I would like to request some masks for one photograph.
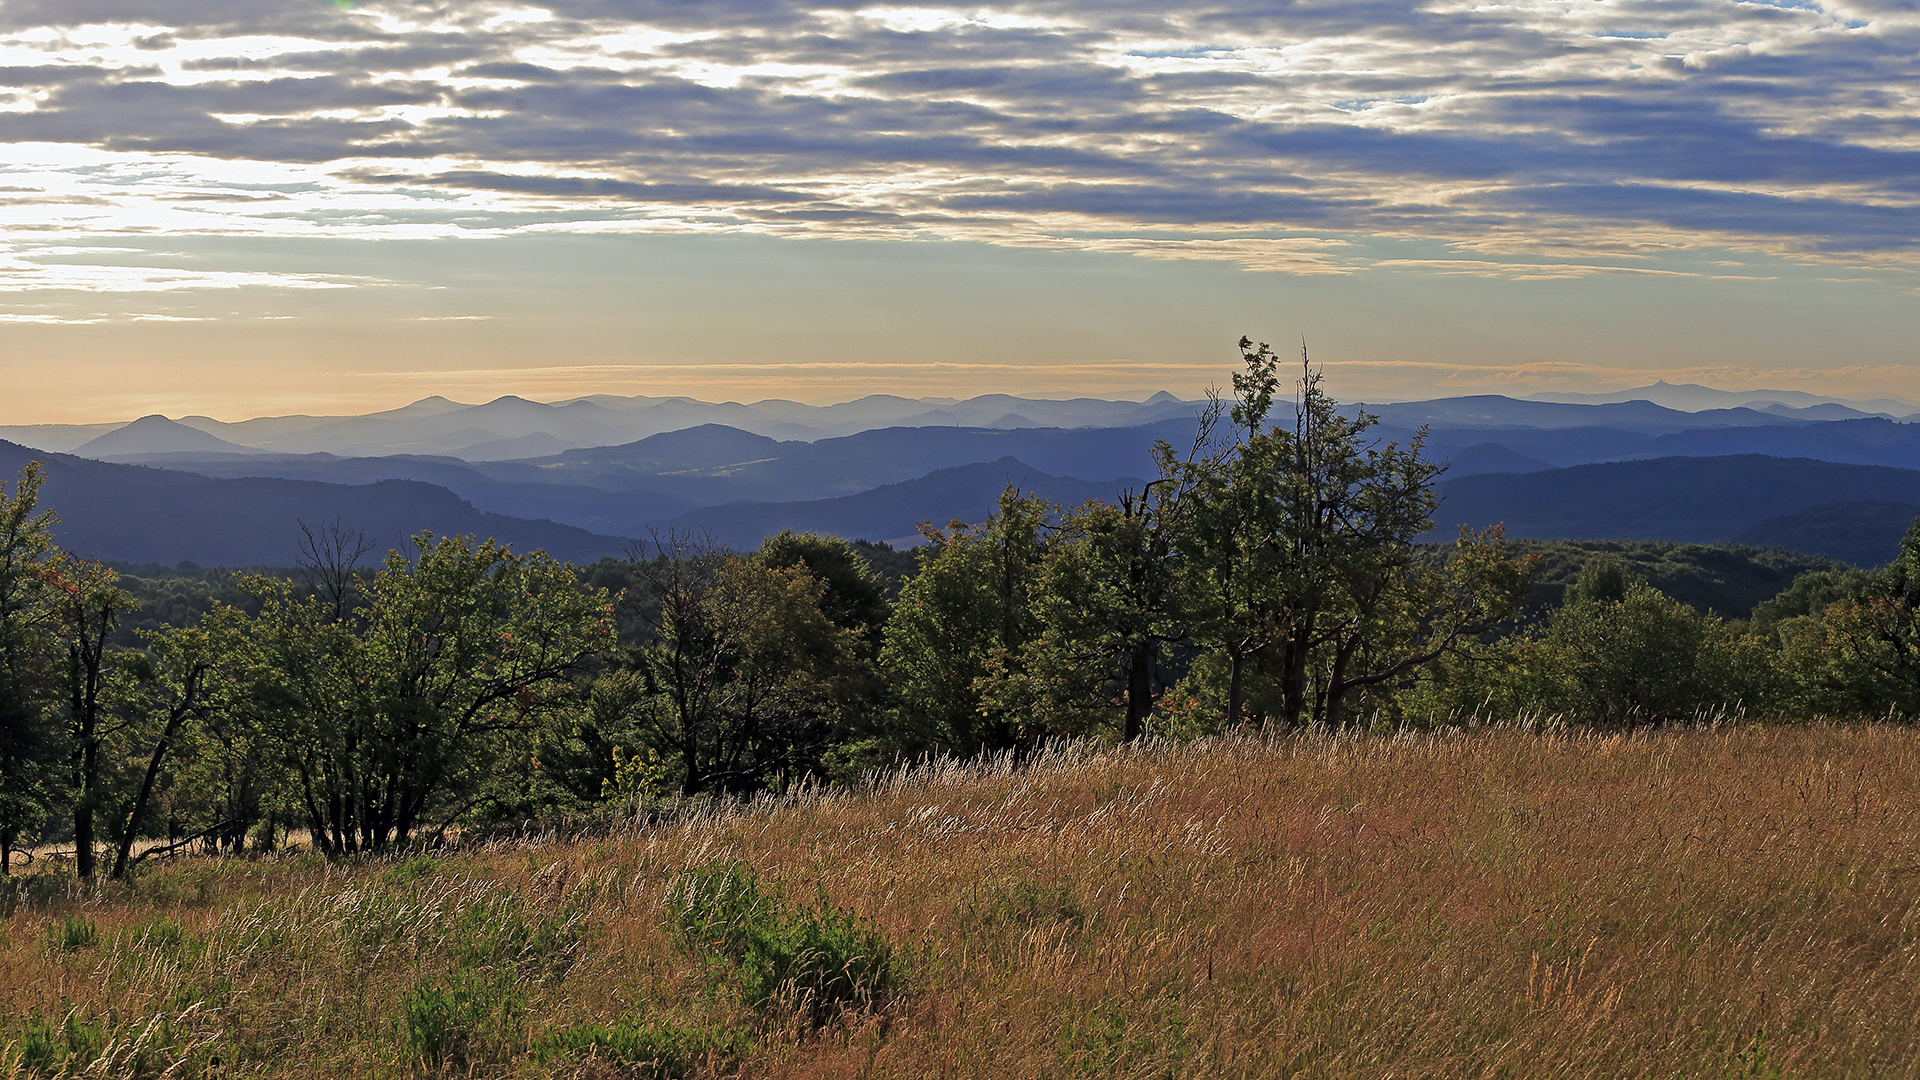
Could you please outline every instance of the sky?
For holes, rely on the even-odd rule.
[[[138,416],[366,412],[434,394],[475,402],[511,392],[546,401],[594,393],[833,401],[868,393],[1138,396],[1224,384],[1242,335],[1309,352],[1343,400],[1624,388],[1658,379],[1920,399],[1920,0],[1157,1],[1048,0],[987,6],[767,0],[363,0],[0,0],[0,423],[110,421]]]

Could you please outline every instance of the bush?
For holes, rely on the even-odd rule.
[[[76,1075],[101,1056],[105,1049],[106,1037],[100,1024],[80,1019],[76,1012],[70,1012],[58,1027],[37,1015],[27,1017],[19,1039],[19,1067],[29,1076]]]
[[[752,868],[731,861],[690,870],[674,883],[671,931],[694,954],[718,957],[732,968],[744,1003],[763,1015],[782,1008],[793,1009],[818,1026],[840,1012],[876,1008],[898,983],[895,949],[876,929],[850,912],[832,907],[823,894],[813,906],[792,906],[779,893],[764,890]]]
[[[984,928],[1012,927],[1027,930],[1043,926],[1061,926],[1077,931],[1086,928],[1090,915],[1071,885],[1063,882],[1044,884],[1024,880],[999,888],[974,890],[962,904],[961,911],[966,919]]]
[[[49,923],[49,943],[55,952],[70,953],[93,946],[98,938],[98,927],[91,918],[83,914],[63,917],[61,923]]]
[[[502,1060],[518,1049],[524,1040],[526,1001],[509,972],[483,973],[463,971],[439,980],[421,980],[402,1003],[406,1045],[415,1058],[435,1067],[463,1067],[471,1063]]]
[[[130,947],[144,957],[153,961],[191,964],[205,951],[205,941],[187,931],[181,923],[169,918],[161,917],[130,931]]]
[[[585,920],[575,905],[565,903],[546,910],[533,909],[520,895],[493,889],[481,899],[463,906],[453,918],[447,934],[456,965],[463,968],[510,966],[522,976],[552,980],[563,978],[577,961],[585,934]]]
[[[1598,599],[1577,599],[1555,610],[1541,629],[1499,641],[1470,662],[1451,657],[1432,666],[1399,705],[1403,721],[1419,726],[1493,718],[1547,718],[1605,727],[1630,727],[1648,723],[1691,722],[1727,714],[1771,708],[1780,698],[1780,681],[1764,639],[1740,634],[1713,614],[1702,614],[1644,584],[1630,581],[1619,599],[1604,598],[1611,584],[1599,574]]]

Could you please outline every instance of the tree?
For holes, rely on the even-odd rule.
[[[1156,700],[1155,682],[1166,647],[1186,640],[1188,606],[1182,587],[1180,545],[1190,502],[1170,447],[1163,441],[1156,446],[1164,475],[1138,491],[1122,491],[1117,504],[1095,500],[1066,513],[1040,562],[1031,599],[1035,629],[1020,671],[1007,679],[997,693],[1000,711],[1027,710],[1044,731],[1087,733],[1103,722],[1121,704],[1117,734],[1127,742],[1141,737]]]
[[[0,874],[10,873],[14,847],[22,832],[46,822],[61,743],[54,718],[57,705],[57,646],[51,588],[60,555],[50,532],[55,516],[36,507],[44,473],[38,462],[24,467],[10,496],[0,485]]]
[[[1616,602],[1625,599],[1632,583],[1625,567],[1619,559],[1609,556],[1594,556],[1585,562],[1578,577],[1566,594],[1566,601],[1570,603],[1593,602]]]
[[[161,771],[189,723],[204,723],[224,706],[228,687],[223,668],[239,650],[233,636],[236,612],[228,608],[215,610],[212,627],[193,628],[171,627],[148,635],[145,650],[130,657],[130,677],[122,682],[123,706],[131,716],[125,723],[149,729],[140,744],[152,743],[136,786],[114,814],[112,829],[116,846],[112,877],[125,879],[133,864],[133,849],[152,802]]]
[[[1577,596],[1554,610],[1543,626],[1500,643],[1470,663],[1439,665],[1417,695],[1412,712],[1433,720],[1460,719],[1492,709],[1495,715],[1511,718],[1528,714],[1605,727],[1623,727],[1687,721],[1744,704],[1767,709],[1779,698],[1776,659],[1761,637],[1739,633],[1711,613],[1702,614],[1643,582],[1630,582],[1621,597]]]
[[[1198,635],[1205,646],[1226,657],[1228,722],[1239,723],[1250,666],[1275,686],[1277,718],[1288,727],[1310,722],[1340,728],[1352,693],[1399,680],[1513,615],[1531,586],[1532,563],[1506,559],[1498,531],[1463,535],[1449,575],[1425,571],[1415,565],[1414,542],[1431,527],[1440,466],[1423,457],[1424,431],[1403,447],[1366,438],[1376,419],[1362,411],[1346,416],[1324,389],[1303,348],[1291,425],[1269,423],[1280,380],[1277,358],[1268,345],[1239,341],[1245,371],[1234,376],[1233,440],[1189,466],[1195,506],[1186,539],[1190,588],[1202,607]]]
[[[1038,631],[1035,604],[1042,588],[1040,571],[1048,552],[1048,525],[1055,511],[1051,504],[1008,487],[1001,495],[996,513],[977,527],[954,521],[944,531],[924,522],[920,529],[930,542],[918,574],[904,585],[886,629],[880,664],[894,696],[892,736],[908,752],[934,750],[968,756],[984,751],[1015,749],[1044,732],[1029,707],[1033,694],[1021,691],[1031,658],[1029,647]]]
[[[114,778],[108,740],[124,730],[107,707],[120,671],[111,654],[110,641],[122,615],[138,608],[134,599],[117,585],[118,574],[98,561],[75,561],[63,557],[52,569],[50,579],[60,631],[67,654],[65,714],[70,755],[70,779],[77,875],[84,880],[95,876],[97,834],[95,817],[111,798]]]
[[[1806,575],[1765,611],[1783,647],[1782,665],[1793,674],[1803,706],[1809,712],[1920,716],[1920,519],[1916,519],[1902,540],[1900,554],[1879,571]]]
[[[1633,582],[1619,600],[1579,599],[1554,611],[1542,640],[1547,662],[1557,668],[1570,696],[1560,707],[1567,714],[1601,725],[1619,726],[1691,720],[1719,707],[1729,707],[1764,696],[1766,663],[1759,640],[1736,635],[1716,616],[1699,613],[1644,583]]]
[[[1095,500],[1065,515],[1038,593],[1042,665],[1062,669],[1061,675],[1072,680],[1078,667],[1092,668],[1094,682],[1117,681],[1126,704],[1119,736],[1127,742],[1140,738],[1156,700],[1154,681],[1166,647],[1188,640],[1194,606],[1187,596],[1182,554],[1196,513],[1203,472],[1194,467],[1213,444],[1222,408],[1216,399],[1201,413],[1192,445],[1183,459],[1165,439],[1156,441],[1153,451],[1160,476],[1140,489],[1121,492],[1116,504]]]
[[[889,612],[884,586],[864,556],[844,538],[786,530],[763,541],[757,554],[762,563],[777,570],[800,566],[822,584],[821,611],[835,626],[854,631],[876,648]]]
[[[1281,600],[1278,538],[1284,529],[1276,440],[1264,428],[1278,386],[1277,363],[1265,345],[1254,351],[1244,337],[1239,344],[1247,372],[1232,375],[1237,399],[1229,412],[1232,429],[1185,465],[1186,483],[1192,492],[1193,506],[1188,528],[1181,534],[1185,588],[1193,611],[1195,638],[1206,652],[1223,659],[1226,670],[1226,723],[1236,727],[1242,720],[1248,668],[1255,655],[1274,639],[1276,605]]]
[[[299,787],[300,804],[316,846],[333,856],[403,844],[429,823],[443,828],[476,806],[519,758],[532,765],[527,740],[588,658],[604,654],[613,644],[611,599],[602,591],[584,588],[570,569],[539,552],[519,556],[496,544],[420,534],[408,553],[390,552],[382,569],[360,589],[361,602],[343,615],[324,597],[297,595],[289,583],[254,578],[263,608],[250,633],[256,650],[244,683],[243,699],[280,750]]]
[[[670,762],[683,794],[754,791],[778,775],[812,771],[853,704],[865,696],[870,665],[861,613],[859,564],[838,558],[829,545],[790,537],[759,557],[742,556],[669,535],[653,559],[641,561],[641,571],[658,606],[650,642],[635,651],[631,671],[610,676],[596,696],[610,699],[598,712],[622,715],[638,740]],[[808,551],[841,577],[840,603],[832,603],[829,582],[809,570]],[[842,626],[827,614],[830,606],[847,622]]]

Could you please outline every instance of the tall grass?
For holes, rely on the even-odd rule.
[[[1920,1071],[1920,733],[1893,726],[1708,729],[1611,735],[1500,729],[1392,737],[1241,739],[1102,752],[1063,746],[1018,767],[1007,760],[902,770],[851,790],[809,791],[732,810],[717,806],[609,837],[492,845],[421,862],[197,861],[151,873],[130,888],[23,891],[0,936],[0,1075],[339,1076],[458,1075],[1583,1077],[1904,1076]],[[93,944],[64,948],[79,919],[94,926]]]

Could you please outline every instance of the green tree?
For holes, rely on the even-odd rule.
[[[62,742],[55,718],[58,700],[57,640],[52,585],[60,560],[51,532],[54,515],[37,507],[43,474],[40,463],[31,463],[20,473],[11,496],[0,484],[0,874],[10,873],[15,844],[23,831],[37,828],[49,818]]]
[[[1166,649],[1188,639],[1195,609],[1188,597],[1183,557],[1206,472],[1195,467],[1213,444],[1222,409],[1217,399],[1200,415],[1194,440],[1183,459],[1166,440],[1156,441],[1153,451],[1160,476],[1137,491],[1122,492],[1116,504],[1093,501],[1066,516],[1040,595],[1041,642],[1059,668],[1061,658],[1070,679],[1075,668],[1090,667],[1097,671],[1096,684],[1110,676],[1123,690],[1126,707],[1119,736],[1127,742],[1139,738],[1156,702],[1155,680]]]
[[[1439,466],[1423,457],[1424,433],[1404,447],[1367,439],[1376,419],[1366,413],[1343,414],[1303,352],[1291,424],[1269,421],[1280,382],[1278,358],[1267,345],[1240,341],[1245,373],[1236,373],[1231,438],[1189,466],[1194,505],[1185,543],[1190,594],[1198,604],[1197,639],[1226,668],[1226,717],[1229,724],[1241,721],[1250,669],[1273,688],[1275,718],[1289,726],[1312,722],[1340,728],[1353,694],[1400,680],[1512,616],[1530,588],[1532,563],[1507,558],[1499,532],[1464,535],[1447,574],[1417,567],[1414,542],[1431,527]]]
[[[1624,564],[1617,558],[1602,555],[1589,558],[1583,566],[1578,577],[1567,591],[1566,603],[1616,602],[1625,599],[1632,582]]]
[[[344,612],[326,596],[298,594],[288,581],[252,580],[263,606],[249,633],[255,652],[238,696],[281,752],[299,787],[299,803],[317,847],[333,856],[403,844],[425,826],[450,824],[494,795],[518,768],[532,769],[531,740],[587,661],[613,646],[611,597],[582,586],[571,569],[539,552],[519,556],[496,544],[421,534],[406,553],[390,552],[382,569],[356,591],[361,601]]]
[[[1446,656],[1479,652],[1479,639],[1514,616],[1531,590],[1535,561],[1508,557],[1501,527],[1476,532],[1463,529],[1443,570],[1417,566],[1406,556],[1361,564],[1368,572],[1345,581],[1344,604],[1328,614],[1326,642],[1315,659],[1311,679],[1314,720],[1338,731],[1345,723],[1350,696],[1397,684],[1410,684],[1413,672]]]
[[[1916,520],[1903,539],[1900,554],[1883,569],[1863,574],[1806,575],[1764,612],[1782,644],[1782,664],[1792,675],[1804,710],[1832,715],[1895,714],[1910,717],[1920,716],[1920,518]]]
[[[1703,614],[1641,582],[1631,582],[1620,599],[1575,599],[1554,610],[1543,627],[1501,643],[1470,664],[1438,667],[1408,712],[1436,722],[1478,715],[1508,719],[1524,715],[1612,727],[1691,721],[1730,708],[1770,709],[1780,695],[1775,657],[1762,638],[1739,633],[1710,612]]]
[[[1738,634],[1712,613],[1702,614],[1642,583],[1632,583],[1621,599],[1578,601],[1558,609],[1550,621],[1543,641],[1572,693],[1565,711],[1587,721],[1608,726],[1692,720],[1722,708],[1765,704],[1772,664],[1760,640]]]
[[[70,757],[69,779],[77,876],[87,880],[95,877],[97,850],[96,815],[112,800],[117,782],[114,738],[128,733],[110,708],[116,684],[123,671],[110,644],[120,618],[138,607],[132,596],[117,586],[118,573],[97,561],[60,559],[50,577],[61,639],[66,651],[65,721]]]
[[[785,530],[763,541],[756,557],[768,567],[776,569],[803,568],[823,585],[820,611],[837,626],[857,633],[876,649],[889,612],[885,587],[867,560],[852,543],[839,537]]]
[[[204,726],[211,717],[228,707],[229,668],[242,652],[234,633],[237,611],[216,608],[204,627],[170,627],[147,634],[146,649],[123,657],[126,676],[117,683],[118,708],[124,729],[140,734],[135,747],[144,751],[144,764],[137,762],[137,783],[129,784],[113,810],[110,830],[116,845],[111,876],[125,879],[134,863],[133,850],[155,800],[156,786],[179,743],[191,741],[193,726]]]
[[[1049,550],[1048,525],[1055,512],[1052,504],[1009,487],[1000,497],[997,512],[977,527],[954,521],[944,530],[925,523],[920,527],[930,542],[917,575],[904,585],[887,625],[880,666],[893,695],[891,737],[907,752],[942,751],[962,756],[1015,748],[1046,732],[1037,725],[1027,678],[1031,644],[1039,629],[1034,606],[1041,592],[1041,569]]]
[[[640,568],[657,613],[647,643],[634,651],[630,671],[610,674],[596,690],[594,705],[599,730],[611,749],[623,736],[607,734],[623,728],[639,744],[628,751],[657,753],[684,794],[752,791],[779,776],[811,772],[867,691],[871,666],[858,563],[838,559],[828,546],[790,538],[775,547],[775,558],[743,556],[669,536]],[[808,554],[833,565],[822,567],[840,580],[840,593],[811,570]]]
[[[1191,503],[1185,464],[1163,440],[1155,448],[1163,476],[1138,491],[1122,491],[1116,504],[1095,500],[1066,512],[1039,562],[1030,599],[1034,630],[1020,665],[990,684],[986,704],[990,711],[1027,714],[1039,730],[1087,734],[1117,719],[1116,734],[1125,742],[1140,738],[1157,700],[1156,682],[1167,648],[1187,640],[1189,611],[1181,574],[1181,543]],[[1203,418],[1198,446],[1206,442],[1212,415]]]

